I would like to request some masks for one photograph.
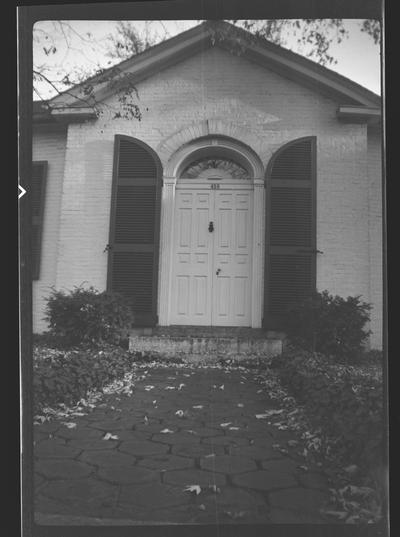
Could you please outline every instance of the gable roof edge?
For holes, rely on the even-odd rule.
[[[246,43],[244,47],[244,55],[249,60],[253,60],[262,65],[279,70],[291,78],[297,79],[299,83],[309,83],[317,89],[329,91],[341,104],[348,99],[351,104],[377,108],[381,108],[381,97],[369,90],[347,78],[296,53],[270,42],[257,38],[251,43]],[[154,46],[110,68],[104,72],[117,68],[123,72],[132,71],[131,83],[134,84],[157,73],[161,69],[166,68],[199,51],[212,46],[211,37],[215,27],[220,25],[232,28],[237,35],[253,35],[244,30],[224,21],[205,22]],[[78,99],[79,91],[84,84],[79,84],[47,101],[54,108],[65,106],[72,107],[82,106],[82,101]],[[105,81],[95,92],[95,100],[102,101],[115,91]],[[102,75],[96,75],[85,82],[91,81],[95,85]],[[215,45],[224,48],[229,48],[228,43],[216,41]]]

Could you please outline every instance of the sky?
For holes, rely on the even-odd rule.
[[[70,29],[63,35],[53,21],[42,21],[35,24],[34,31],[33,54],[34,65],[46,66],[46,74],[52,79],[85,67],[93,68],[97,65],[107,67],[118,62],[106,55],[108,42],[107,36],[115,31],[117,21],[69,21]],[[345,26],[350,36],[339,44],[333,43],[329,52],[338,60],[335,65],[329,65],[330,69],[334,70],[378,94],[381,93],[380,82],[381,72],[380,51],[379,46],[374,44],[371,38],[360,31],[359,20],[345,20]],[[171,37],[196,25],[201,21],[196,20],[186,21],[133,21],[143,33],[147,27],[152,35]],[[36,85],[42,99],[47,99],[54,95],[54,91],[47,83],[43,83]],[[52,44],[56,46],[57,52],[46,55],[43,50],[43,46],[48,47]],[[295,39],[288,40],[288,47],[295,52],[299,52]],[[34,93],[34,100],[38,99],[39,95]],[[87,40],[83,41],[82,36]]]

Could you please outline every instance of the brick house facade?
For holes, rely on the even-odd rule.
[[[51,287],[70,289],[85,282],[99,289],[116,289],[134,297],[139,325],[174,325],[241,326],[275,328],[279,323],[286,304],[314,288],[343,296],[358,295],[372,304],[370,347],[382,347],[382,195],[380,98],[352,81],[270,43],[247,43],[241,55],[233,54],[224,42],[212,43],[209,25],[202,24],[120,64],[121,69],[131,73],[138,92],[142,121],[93,116],[93,112],[70,94],[53,98],[51,113],[34,106],[33,162],[39,176],[44,176],[35,254],[40,260],[33,284],[34,333],[45,330],[44,301]],[[98,87],[98,99],[112,104],[118,98],[109,88]]]

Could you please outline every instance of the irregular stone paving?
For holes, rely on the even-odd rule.
[[[255,416],[275,407],[255,373],[243,369],[189,368],[152,368],[136,383],[133,395],[108,395],[90,414],[67,419],[77,424],[75,428],[67,428],[61,419],[35,426],[35,501],[38,520],[51,520],[55,515],[63,517],[63,525],[69,520],[103,520],[130,523],[195,523],[218,524],[241,523],[327,523],[318,511],[328,499],[328,484],[319,469],[301,469],[304,463],[293,449],[286,455],[276,449],[277,445],[286,446],[289,439],[295,439],[294,434],[282,430]],[[116,435],[116,439],[103,440],[107,432]],[[192,485],[197,485],[192,492],[184,489]]]

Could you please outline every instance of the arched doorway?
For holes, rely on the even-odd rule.
[[[176,179],[170,246],[171,256],[171,268],[169,310],[169,324],[215,326],[252,326],[256,323],[253,306],[254,284],[254,261],[260,258],[254,248],[254,182],[260,166],[255,156],[238,144],[215,138],[201,141],[184,150],[175,169]]]

